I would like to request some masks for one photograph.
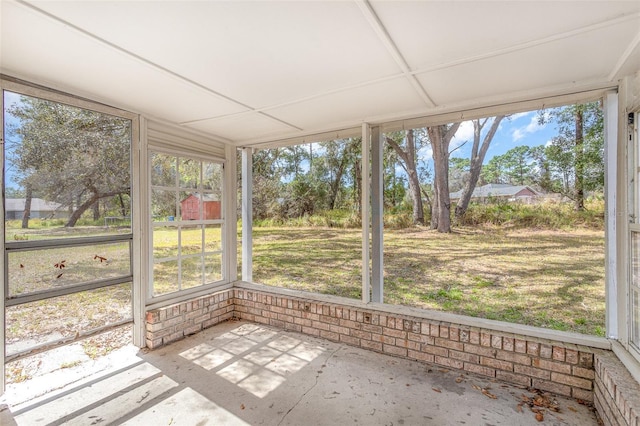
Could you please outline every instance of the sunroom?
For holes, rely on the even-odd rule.
[[[2,0],[0,65],[3,111],[3,215],[10,199],[55,201],[64,208],[46,220],[25,213],[21,228],[5,220],[2,293],[0,358],[3,371],[9,361],[132,323],[134,345],[155,349],[235,318],[551,392],[593,403],[605,424],[636,424],[640,418],[640,280],[637,269],[640,198],[637,183],[640,148],[640,3],[627,1],[539,2],[404,2],[378,1],[308,2],[85,2]],[[389,304],[384,301],[383,144],[386,133],[595,101],[604,111],[605,278],[606,312],[604,338]],[[362,226],[359,300],[262,285],[253,279],[253,156],[262,150],[346,138],[360,138],[362,180],[359,211]],[[77,302],[75,325],[67,327],[68,334],[44,328],[42,339],[31,338],[31,328],[11,329],[14,318],[40,312],[39,323],[67,321],[55,315],[61,306]],[[36,111],[54,121],[65,119],[71,136],[32,118]],[[88,305],[101,312],[97,292],[118,302],[112,313],[87,313]],[[87,231],[73,226],[91,215],[101,224]],[[29,221],[42,227],[29,234]],[[113,199],[108,215],[103,200]],[[17,346],[14,334],[24,336]],[[32,123],[30,137],[24,123]]]

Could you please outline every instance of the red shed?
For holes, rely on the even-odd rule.
[[[213,195],[202,195],[197,193],[193,193],[181,201],[181,220],[195,220],[199,219],[199,206],[201,201],[203,204],[203,219],[221,219],[221,202]]]

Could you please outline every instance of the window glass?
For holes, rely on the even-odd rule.
[[[47,100],[4,91],[5,145],[5,241],[35,240],[131,232],[131,181],[130,164],[131,120]]]
[[[222,164],[203,160],[196,157],[180,156],[158,153],[151,153],[151,201],[153,237],[152,250],[154,265],[153,269],[152,292],[153,298],[214,283],[222,280],[222,203]]]

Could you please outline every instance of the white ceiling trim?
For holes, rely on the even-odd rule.
[[[106,40],[67,21],[49,13],[24,0],[13,0],[18,4],[61,24],[81,34],[118,52],[134,59],[144,64],[169,75],[181,81],[220,98],[233,103],[244,108],[251,109],[251,107],[234,99],[224,95],[201,84],[185,77],[147,59]]]
[[[356,3],[362,12],[364,16],[387,50],[391,55],[418,94],[429,107],[435,106],[435,104],[425,89],[414,76],[411,69],[386,29],[373,9],[370,3],[366,0],[356,0]]]
[[[629,44],[622,55],[612,71],[611,72],[607,78],[612,81],[617,75],[628,60],[630,59],[633,52],[640,44],[640,29],[635,37]]]
[[[627,15],[593,24],[550,36],[518,44],[508,47],[444,63],[416,70],[412,72],[415,75],[427,73],[446,69],[483,60],[516,52],[528,49],[568,38],[574,37],[582,34],[640,18],[640,13],[636,13]]]
[[[522,93],[519,97],[488,100],[471,105],[467,104],[460,104],[452,105],[446,108],[435,108],[427,112],[419,111],[412,115],[402,115],[379,117],[372,117],[363,121],[373,126],[380,126],[382,131],[385,132],[443,124],[499,115],[550,108],[580,102],[588,102],[600,98],[609,90],[617,90],[617,85],[599,83],[578,88],[574,87],[569,90],[550,91],[545,93],[531,92]],[[362,122],[349,124],[336,128],[318,129],[291,137],[279,138],[266,138],[243,141],[238,145],[242,147],[252,147],[258,149],[265,149],[360,136]]]
[[[197,89],[202,90],[214,96],[232,103],[250,111],[247,112],[256,112],[265,117],[298,131],[302,130],[301,128],[265,113],[257,110],[249,105],[216,91],[206,86],[184,76],[128,50],[73,24],[46,11],[41,9],[25,0],[14,0],[15,2],[67,27],[91,39],[133,59],[162,72],[169,76],[194,87]]]

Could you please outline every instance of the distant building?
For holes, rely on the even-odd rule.
[[[32,198],[31,202],[30,217],[32,219],[40,218],[41,219],[66,219],[70,216],[68,212],[61,204],[53,202],[49,202],[39,198]],[[25,198],[7,198],[5,201],[5,219],[8,220],[22,219],[24,213],[26,200]]]
[[[517,186],[506,184],[487,184],[487,185],[476,187],[472,194],[471,200],[482,202],[491,199],[497,199],[509,201],[517,201],[530,202],[541,195],[529,186]],[[450,193],[450,198],[452,202],[457,202],[460,198],[462,194],[462,190],[456,192]]]
[[[199,212],[199,208],[201,201],[203,204],[203,219],[207,220],[216,219],[221,219],[221,203],[214,195],[202,195],[197,193],[193,193],[181,201],[181,220],[196,220],[200,219]]]

